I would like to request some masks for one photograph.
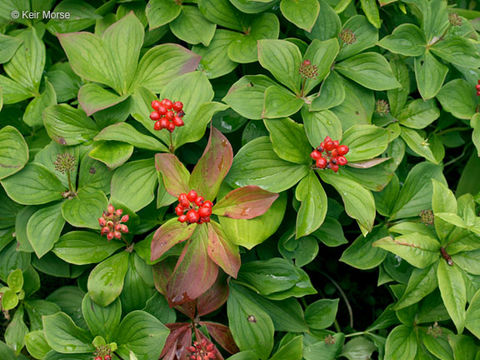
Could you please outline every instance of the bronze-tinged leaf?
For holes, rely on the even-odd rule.
[[[161,153],[155,155],[155,164],[157,171],[161,172],[165,187],[168,193],[177,198],[181,193],[186,193],[190,190],[188,184],[190,179],[190,175],[188,171],[176,156],[172,154]]]
[[[227,284],[228,281],[226,276],[222,271],[218,276],[216,281],[212,287],[206,292],[200,296],[197,300],[197,308],[198,316],[203,316],[213,312],[218,309],[227,301],[229,292],[229,288]]]
[[[207,253],[208,240],[206,231],[200,227],[197,229],[202,231],[196,231],[192,237],[184,248],[173,273],[167,285],[167,290],[166,297],[171,307],[184,304],[185,303],[194,300],[209,289],[214,283],[218,274],[218,267],[210,258]]]
[[[202,196],[207,200],[213,201],[217,194],[221,184],[228,172],[233,162],[233,151],[231,145],[225,136],[218,130],[212,126],[209,140],[204,152],[192,172],[190,179],[190,188],[196,190],[198,194]]]
[[[346,164],[349,166],[355,168],[363,169],[367,169],[373,167],[391,159],[390,157],[384,157],[382,158],[376,158],[364,161],[358,162],[353,162]]]
[[[263,215],[270,207],[279,195],[265,190],[257,186],[249,185],[231,191],[213,207],[213,213],[220,216],[224,216],[236,219],[251,219]]]
[[[197,224],[193,224],[181,223],[176,218],[172,218],[160,227],[155,233],[152,240],[151,247],[151,260],[154,261],[160,258],[164,253],[177,244],[184,241],[189,239],[195,231]]]
[[[176,323],[174,324],[167,324],[167,326],[170,330],[170,334],[167,338],[165,345],[160,356],[161,360],[172,360],[180,358],[175,356],[183,349],[183,352],[186,352],[186,347],[190,344],[191,340],[192,333],[191,324],[187,323]],[[186,339],[186,338],[188,342],[186,346],[185,345]]]
[[[208,230],[208,256],[228,274],[235,278],[236,278],[241,265],[241,261],[238,246],[228,240],[220,224],[213,222],[207,224]]]
[[[205,325],[207,328],[209,333],[215,340],[219,345],[231,354],[236,354],[239,350],[228,327],[222,324],[211,322],[200,322],[201,325]]]

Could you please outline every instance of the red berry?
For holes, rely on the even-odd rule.
[[[178,221],[182,223],[186,221],[187,220],[187,216],[185,215],[181,215],[178,217]]]
[[[102,357],[98,356],[97,357],[96,356],[94,360],[103,360]]]
[[[173,105],[173,109],[177,112],[181,111],[183,108],[183,103],[179,101],[176,101]]]
[[[214,350],[214,345],[211,343],[207,345],[206,350],[210,352]]]
[[[340,145],[337,149],[339,155],[343,155],[347,154],[349,150],[348,146],[344,145]]]
[[[109,214],[113,214],[115,210],[114,206],[111,204],[109,204],[107,208],[107,210]]]
[[[311,65],[311,61],[309,60],[304,60],[303,63],[304,66],[308,66]]]
[[[168,109],[171,109],[173,105],[172,101],[168,99],[163,99],[163,101],[162,101],[164,106]]]
[[[105,226],[106,227],[103,227],[101,231],[101,235],[103,235],[109,232],[110,230],[110,228]]]
[[[478,80],[478,84],[480,84],[480,80]]]
[[[121,216],[123,212],[123,210],[121,209],[117,209],[115,213],[117,216]]]
[[[158,109],[161,105],[160,101],[156,100],[153,100],[151,103],[151,107],[156,110],[158,110]]]
[[[110,355],[106,355],[104,358],[104,360],[111,360],[112,359]]]
[[[197,206],[201,206],[203,204],[204,200],[205,199],[201,196],[199,196],[195,199],[195,203]]]
[[[184,208],[180,205],[178,205],[175,209],[175,214],[176,212],[177,216],[179,216],[183,215],[184,211]]]
[[[477,93],[477,96],[480,96],[480,91],[477,91],[476,95]]]
[[[331,141],[327,141],[325,142],[325,146],[324,148],[328,151],[330,151],[334,149],[335,147],[334,143]]]
[[[343,156],[338,156],[337,159],[338,164],[342,166],[346,165],[348,163],[347,159]]]
[[[175,115],[173,111],[168,111],[166,114],[166,118],[170,121],[172,121],[173,120]]]
[[[165,129],[168,128],[169,123],[167,119],[166,118],[162,118],[160,121],[160,123],[161,129]]]
[[[99,225],[103,227],[104,225],[105,227],[106,221],[103,217],[102,217],[98,219],[99,223]]]
[[[324,140],[325,144],[326,142],[330,142],[333,140],[328,136],[326,136]]]
[[[115,230],[119,231],[120,230],[122,225],[119,223],[115,225]]]
[[[128,227],[127,226],[122,224],[121,227],[121,232],[126,233],[130,232],[129,231]]]
[[[173,120],[174,125],[178,127],[180,127],[184,125],[184,123],[182,119],[180,117],[176,116],[175,116]]]
[[[161,117],[161,116],[157,111],[153,111],[150,115],[150,119],[154,121],[156,121],[160,119]]]
[[[211,207],[209,208],[213,207],[213,203],[211,201],[207,200],[201,205],[204,207]]]
[[[200,217],[207,217],[211,215],[212,211],[213,210],[209,207],[203,207],[203,206],[199,208],[198,213]]]
[[[318,150],[313,150],[310,155],[311,158],[315,160],[317,160],[322,157],[321,151],[320,153]]]
[[[122,238],[121,237],[121,233],[119,231],[115,231],[114,233],[114,237],[118,239]]]
[[[186,349],[190,352],[195,352],[196,350],[197,349],[193,346],[190,346]]]
[[[316,160],[316,166],[321,169],[324,169],[325,168],[327,164],[327,160],[325,158],[321,157],[320,159]]]
[[[154,125],[154,130],[157,130],[158,131],[162,129],[161,123],[160,121],[156,121]]]
[[[168,125],[168,129],[171,133],[172,132],[175,130],[175,125],[173,123],[169,123]]]
[[[162,105],[161,104],[157,110],[157,112],[161,115],[165,115],[167,112],[167,108],[164,106]]]
[[[187,217],[187,221],[190,223],[194,223],[198,222],[199,218],[199,215],[197,211],[192,209],[188,211],[186,215]]]
[[[179,111],[177,114],[177,116],[182,117],[185,115],[184,111],[182,110],[183,111]]]
[[[197,192],[194,190],[189,190],[191,191],[187,194],[187,198],[190,202],[194,202],[195,200],[198,196]]]
[[[337,164],[331,164],[330,167],[334,172],[337,172],[339,168],[339,166]]]
[[[124,215],[121,219],[121,222],[127,222],[129,219],[129,215],[128,214]]]
[[[333,149],[331,152],[331,156],[334,157],[336,157],[338,154],[338,150],[337,149]]]
[[[480,84],[477,84],[476,87],[477,90],[480,90]]]
[[[107,239],[110,240],[112,240],[114,236],[114,233],[113,232],[109,232],[107,235]]]
[[[336,157],[332,157],[331,159],[330,157],[330,163],[333,164],[337,164],[337,158]]]

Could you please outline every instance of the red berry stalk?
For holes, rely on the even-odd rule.
[[[316,167],[320,169],[331,168],[334,172],[338,172],[339,166],[345,166],[348,162],[344,155],[346,155],[349,151],[348,146],[339,144],[339,140],[332,140],[328,135],[321,144],[317,148],[313,150],[310,156],[316,163]]]
[[[178,217],[178,221],[182,222],[186,222],[190,224],[195,223],[201,224],[205,222],[210,222],[210,216],[212,213],[212,209],[213,203],[208,200],[205,201],[203,197],[198,195],[195,190],[191,190],[188,194],[183,193],[179,195],[178,199],[179,203],[176,207],[175,211]]]
[[[103,212],[103,215],[98,220],[101,227],[101,236],[106,234],[107,240],[111,240],[114,238],[121,239],[123,233],[128,233],[129,231],[127,225],[123,224],[129,220],[129,215],[127,214],[122,216],[124,210],[120,209],[115,210],[113,205],[109,204],[107,210]]]
[[[193,346],[189,346],[187,349],[190,354],[189,359],[194,360],[204,360],[215,359],[216,357],[214,344],[210,342],[206,339],[202,339],[201,342],[194,341]]]
[[[476,86],[476,95],[479,96],[480,96],[480,80],[478,80],[478,84]]]
[[[154,100],[152,101],[151,105],[154,110],[150,115],[151,120],[155,121],[154,129],[158,131],[163,129],[167,129],[170,133],[174,131],[176,127],[180,127],[184,125],[182,118],[184,116],[183,107],[183,103],[179,101],[173,103],[170,99],[163,99],[162,101]]]

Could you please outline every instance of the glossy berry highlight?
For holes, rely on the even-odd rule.
[[[173,102],[169,99],[163,99],[162,101],[154,100],[151,102],[151,106],[154,110],[150,114],[150,120],[155,121],[154,126],[154,130],[158,131],[163,129],[167,129],[168,131],[173,132],[176,127],[185,126],[182,118],[185,114],[183,110],[183,103],[179,101]]]
[[[205,201],[203,197],[198,195],[195,190],[191,190],[187,193],[183,193],[179,195],[178,200],[178,204],[175,208],[175,212],[178,217],[178,222],[186,222],[190,224],[195,223],[201,224],[206,222],[210,222],[210,216],[212,213],[212,209],[213,203],[210,201]]]
[[[129,218],[128,214],[123,215],[123,209],[115,209],[113,205],[109,204],[106,211],[103,212],[102,216],[98,220],[99,224],[101,227],[101,235],[106,235],[108,241],[114,238],[120,239],[124,233],[128,233],[129,231],[128,227],[124,223],[128,222]]]
[[[315,166],[320,169],[324,169],[328,168],[336,172],[338,171],[340,166],[345,166],[348,162],[344,155],[345,155],[349,152],[349,148],[345,145],[341,145],[338,140],[332,140],[328,135],[321,144],[315,149],[311,152],[310,156],[315,162]]]

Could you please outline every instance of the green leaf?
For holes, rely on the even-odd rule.
[[[154,198],[154,191],[157,184],[157,177],[153,159],[144,159],[130,162],[117,169],[112,177],[111,188],[111,199],[122,203],[135,212],[147,206]]]
[[[467,296],[465,283],[462,272],[456,265],[449,266],[446,261],[440,260],[439,262],[437,271],[438,283],[443,302],[451,318],[454,323],[458,333],[462,333],[465,325],[466,317],[465,307],[467,302]]]
[[[45,65],[45,45],[38,35],[36,29],[32,27],[28,29],[23,30],[18,36],[23,42],[8,63],[4,65],[4,69],[8,76],[19,84],[19,85],[33,93],[38,93],[38,91],[42,77]]]
[[[58,240],[65,223],[64,219],[61,212],[62,203],[57,203],[40,209],[31,216],[27,224],[27,236],[37,256],[40,258],[52,249],[54,245]]]
[[[305,319],[308,326],[313,329],[325,329],[329,327],[334,323],[336,316],[338,308],[339,299],[323,299],[315,301],[308,306],[305,310]]]
[[[23,41],[21,38],[17,37],[9,36],[2,34],[0,34],[0,63],[3,64],[7,62],[12,58]]]
[[[317,171],[323,181],[333,186],[341,196],[345,206],[346,213],[351,217],[357,220],[358,224],[368,232],[372,230],[375,217],[375,203],[372,193],[364,188],[359,184],[342,176],[341,172],[336,174],[330,171]]]
[[[148,360],[153,360],[159,357],[169,333],[169,329],[163,325],[160,321],[153,316],[143,311],[136,310],[129,313],[122,321],[118,327],[116,333],[113,337],[119,346],[118,351],[124,358],[131,350],[138,356]]]
[[[433,138],[429,140],[425,139],[424,135],[413,129],[402,127],[401,130],[401,136],[404,141],[413,152],[435,164],[439,164],[442,159],[444,154],[438,154],[434,153],[434,146]]]
[[[197,44],[201,43],[206,46],[209,45],[215,33],[216,28],[216,24],[212,23],[203,16],[199,9],[195,6],[184,5],[180,14],[175,20],[170,23],[170,29],[175,36],[184,41],[191,44]]]
[[[414,58],[414,68],[418,91],[424,100],[430,99],[437,95],[441,88],[448,71],[448,67],[438,61],[430,52],[426,52],[424,55]]]
[[[376,227],[366,236],[359,235],[355,240],[343,253],[340,259],[340,261],[344,262],[349,265],[362,270],[372,269],[380,265],[385,259],[387,255],[387,252],[380,248],[372,246],[375,241],[388,236],[388,232],[386,228],[382,226],[383,227]]]
[[[398,360],[412,360],[416,359],[417,347],[417,343],[415,333],[413,329],[404,325],[399,325],[392,330],[388,336],[386,341],[385,348],[385,356],[387,359]]]
[[[64,13],[69,12],[71,18],[67,19],[56,19],[52,18],[47,24],[47,30],[54,35],[57,33],[66,33],[79,31],[94,25],[96,20],[103,18],[96,13],[96,9],[84,1],[78,1],[66,0],[59,3],[54,9],[54,11],[59,13],[63,12]],[[50,9],[47,1],[44,6],[44,10]],[[37,7],[35,8],[39,10],[41,8]],[[36,4],[32,5],[35,7]]]
[[[187,224],[178,222],[177,218],[172,218],[162,225],[155,233],[152,240],[151,245],[151,259],[155,260],[159,259],[162,255],[175,245],[179,243],[187,240],[191,237],[197,226],[197,224],[191,224],[187,226]]]
[[[111,304],[105,307],[100,306],[93,302],[89,295],[86,294],[82,302],[82,313],[85,320],[90,331],[93,336],[102,336],[107,341],[114,340],[113,337],[114,332],[119,324],[121,319],[122,311],[120,300],[118,299]]]
[[[46,340],[45,335],[43,330],[35,330],[37,331],[32,331],[25,335],[25,344],[28,351],[35,359],[44,359],[51,348],[48,344]]]
[[[441,104],[444,110],[450,112],[454,116],[460,119],[470,119],[475,113],[476,102],[473,87],[466,81],[462,79],[456,79],[449,82],[438,92],[437,97]]]
[[[437,42],[430,48],[433,54],[437,55],[444,60],[458,66],[472,68],[476,68],[480,67],[479,53],[472,41],[462,37],[450,37]]]
[[[22,290],[24,282],[23,274],[21,269],[16,269],[9,274],[7,280],[7,284],[10,289],[11,290],[15,292],[20,292],[20,290]]]
[[[31,92],[16,82],[7,77],[0,75],[0,87],[2,90],[2,103],[7,104],[13,104],[24,100],[29,98],[33,96]]]
[[[282,0],[280,4],[280,9],[284,17],[289,21],[293,23],[298,27],[307,31],[310,32],[316,21],[320,10],[320,5],[318,0]]]
[[[343,356],[350,360],[360,360],[363,358],[367,359],[372,356],[373,352],[377,351],[377,346],[366,338],[362,336],[359,336],[349,341],[344,347],[342,351],[341,356]],[[371,339],[374,341],[376,339]]]
[[[52,85],[48,80],[45,80],[45,88],[43,93],[33,99],[27,106],[23,115],[23,121],[27,124],[32,127],[39,126],[43,126],[43,122],[42,115],[43,111],[49,106],[57,104],[57,99],[54,87]]]
[[[275,78],[294,92],[299,93],[301,78],[298,72],[302,59],[300,51],[296,45],[285,40],[258,40],[258,58],[261,65],[272,73]]]
[[[318,15],[317,19],[310,33],[305,34],[308,38],[312,39],[327,40],[333,38],[337,36],[340,30],[341,26],[341,22],[338,16],[328,3],[324,0],[319,0],[321,10]]]
[[[181,193],[187,193],[190,189],[189,184],[190,174],[183,164],[174,154],[156,154],[155,161],[156,170],[162,174],[162,177],[166,191],[171,195],[178,198]]]
[[[377,53],[367,52],[349,58],[336,65],[335,68],[338,72],[365,87],[374,90],[387,90],[400,87],[401,85],[395,78],[389,64],[383,56]]]
[[[89,188],[85,188],[80,190],[74,198],[65,200],[61,208],[63,218],[72,225],[78,227],[83,227],[97,230],[99,226],[98,223],[98,219],[101,215],[103,211],[107,208],[108,202],[107,198],[103,192],[99,190]]]
[[[336,61],[344,60],[362,52],[364,50],[377,45],[378,39],[378,30],[370,24],[366,17],[361,15],[356,15],[349,18],[343,25],[343,30],[349,29],[355,36],[355,42],[349,44],[341,42],[341,48]]]
[[[5,341],[7,345],[14,349],[17,355],[19,355],[23,348],[25,344],[25,337],[29,331],[29,330],[23,319],[24,315],[23,307],[20,306],[16,311],[11,322],[8,325],[5,331]]]
[[[230,106],[235,111],[243,117],[254,120],[262,119],[264,107],[264,94],[266,89],[271,86],[277,84],[265,75],[248,75],[243,77],[234,83],[227,94],[222,100]]]
[[[325,137],[329,136],[333,139],[341,141],[342,137],[342,124],[339,118],[332,112],[328,110],[320,111],[309,111],[304,107],[301,112],[305,128],[305,132],[312,148],[318,147]]]
[[[399,310],[405,308],[409,306],[417,303],[435,290],[438,286],[436,274],[436,265],[430,265],[429,267],[422,269],[414,269],[409,279],[406,289],[401,297],[395,305],[394,309]]]
[[[479,323],[480,317],[480,291],[477,291],[471,301],[466,313],[465,318],[465,327],[470,331],[478,338],[480,337],[480,321]]]
[[[349,153],[345,156],[349,162],[353,162],[371,159],[383,153],[387,148],[389,140],[387,130],[373,125],[354,125],[345,132],[343,136],[342,143],[349,147]]]
[[[241,148],[235,157],[231,168],[226,179],[228,183],[237,185],[239,187],[249,185],[256,185],[261,187],[266,190],[273,192],[281,192],[293,186],[308,173],[308,166],[295,164],[280,159],[276,154],[268,137],[260,137],[251,141]]]
[[[87,116],[91,116],[93,114],[97,112],[111,107],[124,101],[128,95],[120,96],[110,91],[105,89],[97,84],[93,83],[89,83],[84,85],[79,89],[78,96],[78,102],[81,107],[85,112]]]
[[[305,135],[304,126],[288,118],[283,119],[269,120],[264,120],[265,125],[269,132],[272,143],[273,149],[280,158],[287,161],[299,164],[310,164],[311,162],[309,155],[312,149]]]
[[[303,357],[304,355],[305,360],[314,360],[318,359],[327,360],[334,360],[340,353],[344,344],[345,335],[342,333],[338,333],[333,335],[333,340],[331,340],[331,344],[324,341],[324,339],[310,344],[304,348]]]
[[[124,246],[124,244],[118,241],[107,241],[98,234],[96,233],[84,231],[72,231],[61,236],[59,240],[55,245],[53,252],[61,259],[71,264],[80,265],[95,263],[99,263]]]
[[[7,311],[10,310],[14,309],[18,304],[19,303],[19,299],[15,291],[9,289],[5,291],[4,291],[2,296],[1,303],[3,309]]]
[[[227,0],[198,0],[198,6],[200,10],[208,20],[224,27],[230,29],[241,31],[243,30],[242,23],[243,18],[241,13]]]
[[[332,247],[336,247],[348,243],[348,242],[343,233],[342,227],[339,221],[330,216],[326,216],[324,222],[312,235],[327,246]]]
[[[274,85],[267,88],[265,92],[264,109],[261,117],[269,119],[286,117],[295,114],[303,106],[304,102],[302,99],[294,95],[293,93],[281,86]]]
[[[434,121],[440,117],[440,110],[438,109],[434,100],[429,100],[425,101],[421,99],[417,99],[410,102],[403,110],[398,113],[397,117],[401,125],[411,128],[416,129],[422,129],[429,125]]]
[[[310,234],[319,228],[322,224],[326,216],[328,204],[327,201],[327,196],[321,184],[316,175],[313,171],[310,171],[308,175],[301,180],[297,186],[295,193],[296,199],[301,202],[301,205],[297,215],[296,228],[296,239]]]
[[[168,0],[150,0],[146,7],[146,16],[148,20],[149,26],[150,31],[164,25],[169,23],[175,19],[179,16],[182,10],[182,6],[174,1]]]
[[[168,150],[166,146],[154,138],[150,136],[142,134],[131,125],[122,121],[121,123],[114,124],[105,128],[99,133],[95,136],[94,140],[99,141],[103,140],[105,141],[109,140],[118,141],[130,144],[138,148],[140,148],[154,151],[167,152]]]
[[[18,172],[23,168],[28,161],[29,157],[29,153],[27,144],[22,135],[14,126],[5,126],[0,131],[0,147],[2,150],[0,156],[0,180],[5,178]]]
[[[63,312],[59,312],[52,315],[43,316],[43,326],[46,339],[49,346],[56,351],[63,354],[92,353],[95,349],[91,343],[92,337],[89,332],[77,326],[69,316]]]
[[[345,90],[342,79],[337,73],[332,71],[323,82],[321,86],[317,97],[314,98],[310,106],[309,110],[313,112],[329,109],[336,106],[340,105],[345,99]]]
[[[90,151],[88,155],[93,159],[97,160],[105,164],[109,169],[114,169],[122,165],[129,159],[133,152],[134,146],[127,143],[120,142],[114,141],[103,141],[97,143],[95,147]]]
[[[263,13],[255,16],[248,25],[249,26],[243,25],[241,36],[232,42],[229,46],[227,52],[230,59],[235,62],[240,63],[249,63],[258,61],[257,40],[268,39],[277,39],[280,31],[280,23],[276,15],[272,13]]]
[[[376,27],[377,29],[381,27],[381,22],[379,14],[379,11],[375,0],[361,0],[361,6],[370,23]]]
[[[253,350],[259,358],[263,360],[268,358],[273,347],[274,341],[274,328],[271,317],[260,307],[248,297],[243,294],[240,290],[240,286],[230,282],[230,293],[227,303],[227,313],[229,321],[229,327],[232,333],[234,339],[240,350]]]
[[[43,121],[48,134],[53,140],[62,145],[76,145],[92,139],[97,134],[98,130],[97,126],[94,121],[87,117],[84,111],[72,107],[66,104],[49,106],[43,113]]]
[[[102,306],[108,306],[119,296],[123,288],[124,278],[128,268],[129,253],[125,251],[112,256],[99,264],[92,270],[88,278],[88,286],[89,294],[94,302]]]
[[[177,44],[162,44],[149,49],[145,54],[140,61],[132,88],[141,86],[155,93],[160,93],[165,85],[183,74],[194,71],[197,67],[200,61],[201,57],[189,50]],[[150,101],[147,105],[150,106]]]
[[[376,241],[373,246],[378,247],[391,252],[397,255],[414,266],[421,269],[425,268],[438,260],[440,255],[440,244],[435,238],[419,233],[412,233],[404,235],[395,237],[396,238],[386,237]]]
[[[391,112],[395,117],[403,108],[407,101],[408,96],[410,92],[410,80],[409,73],[406,63],[401,59],[390,59],[390,65],[395,76],[402,86],[403,87],[387,91],[388,100],[390,107]]]
[[[402,24],[394,29],[391,35],[386,36],[380,40],[379,45],[393,53],[394,53],[406,56],[420,56],[424,54],[426,50],[426,41],[424,33],[414,24]]]

